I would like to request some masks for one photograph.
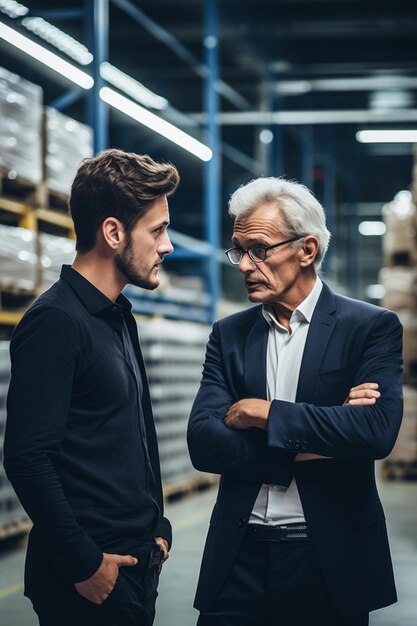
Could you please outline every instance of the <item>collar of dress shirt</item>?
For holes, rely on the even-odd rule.
[[[323,285],[321,280],[317,275],[316,281],[312,289],[308,295],[298,306],[293,312],[290,321],[290,323],[297,321],[299,322],[303,321],[307,323],[310,323],[313,313],[321,293]],[[272,305],[264,304],[262,314],[270,326],[282,328],[276,318]]]
[[[105,310],[130,312],[132,306],[128,299],[122,294],[119,295],[115,302],[112,301],[99,290],[95,286],[69,265],[63,265],[61,271],[60,278],[66,281],[75,292],[85,307],[91,315],[96,315]]]

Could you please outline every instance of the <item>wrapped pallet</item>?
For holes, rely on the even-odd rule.
[[[402,423],[396,443],[389,457],[384,461],[383,468],[383,475],[388,479],[411,480],[417,478],[417,390],[409,386],[404,386],[404,414]]]
[[[38,183],[42,180],[42,104],[43,96],[41,88],[0,67],[0,168],[6,176],[11,180],[17,179],[25,182]]]
[[[386,266],[412,266],[417,264],[417,245],[416,210],[412,200],[411,192],[403,190],[399,192],[395,197],[393,201],[383,207],[383,216],[387,229],[383,242],[384,262]]]
[[[82,124],[52,108],[46,106],[44,121],[44,178],[47,189],[58,194],[69,195],[73,179],[80,164],[84,158],[92,156],[93,152],[93,135],[92,130],[89,126]]]
[[[404,372],[404,382],[408,385],[417,385],[417,314],[416,310],[403,310],[398,312],[399,318],[403,326],[403,350]]]
[[[379,277],[379,283],[384,287],[385,293],[381,303],[382,306],[394,311],[399,311],[403,309],[413,309],[417,312],[417,268],[401,266],[396,266],[392,267],[385,267],[380,270]]]

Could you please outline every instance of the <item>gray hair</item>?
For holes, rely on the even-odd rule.
[[[326,226],[324,209],[307,187],[299,183],[276,177],[260,177],[238,188],[231,196],[229,202],[229,214],[236,218],[252,212],[263,203],[276,203],[281,212],[280,227],[284,236],[290,238],[298,236],[314,235],[319,240],[319,249],[314,264],[318,271],[326,253],[331,235]]]

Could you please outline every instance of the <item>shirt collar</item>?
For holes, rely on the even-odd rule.
[[[308,295],[298,306],[293,312],[291,317],[291,321],[303,321],[310,323],[315,308],[320,296],[322,290],[323,284],[320,278],[317,275],[316,281],[312,289]],[[262,312],[264,317],[270,326],[278,324],[277,322],[273,308],[271,305],[265,304]]]
[[[96,315],[104,310],[122,310],[130,313],[132,306],[128,299],[121,293],[114,302],[108,298],[89,281],[69,265],[63,265],[61,271],[60,278],[67,282],[75,292],[85,307],[91,315]],[[111,308],[116,306],[116,309]]]

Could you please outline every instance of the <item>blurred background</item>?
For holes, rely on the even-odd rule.
[[[281,175],[306,184],[324,205],[333,239],[321,275],[336,291],[396,310],[404,326],[405,417],[397,444],[389,458],[378,465],[378,477],[387,515],[400,596],[400,604],[372,615],[371,624],[414,626],[417,621],[417,606],[414,600],[417,577],[416,524],[417,502],[417,222],[415,205],[417,198],[417,2],[411,0],[33,0],[0,0],[0,445],[4,432],[6,395],[10,371],[8,345],[13,329],[32,300],[56,280],[62,264],[74,259],[74,231],[66,208],[71,183],[81,160],[109,146],[151,155],[156,160],[172,161],[180,171],[182,183],[170,201],[174,253],[165,259],[160,289],[153,293],[128,286],[125,294],[132,300],[149,374],[159,440],[166,501],[177,537],[172,558],[165,567],[156,626],[194,625],[197,615],[191,606],[216,478],[193,471],[186,451],[185,430],[189,411],[199,383],[205,346],[212,320],[248,306],[239,271],[227,264],[223,250],[230,246],[232,222],[226,211],[229,195],[239,186],[258,176]],[[0,468],[0,623],[6,626],[35,625],[28,601],[22,597],[24,542],[30,524]]]

